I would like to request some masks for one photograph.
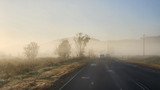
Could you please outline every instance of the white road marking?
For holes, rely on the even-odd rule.
[[[90,77],[81,77],[81,79],[90,79]]]
[[[106,67],[107,71],[108,71],[115,83],[119,89],[120,90],[124,90],[120,87],[122,86],[118,83],[120,82],[117,82],[117,78],[119,78],[116,73],[112,70],[107,68],[107,65]]]
[[[108,70],[108,72],[113,72],[114,74],[114,71],[112,70]]]
[[[130,79],[132,82],[135,83],[136,85],[139,86],[142,90],[151,90],[148,87],[143,84],[141,82],[135,81],[136,80]],[[139,66],[133,64],[125,64],[129,66],[136,67],[136,68],[141,68],[141,69],[144,69],[145,68],[139,67]],[[113,70],[110,69],[108,69],[107,65],[106,68],[108,70],[108,72],[110,72],[110,73],[116,73]],[[150,69],[148,71],[156,72],[154,70]],[[122,90],[122,88],[120,90]],[[147,70],[147,69],[146,69]]]
[[[85,67],[83,68],[76,73],[73,77],[68,80],[70,81],[68,81],[58,90],[61,90],[71,81],[82,71]]]
[[[141,90],[145,90],[145,88],[136,82],[134,83],[139,86],[141,88],[143,89]]]
[[[138,82],[141,86],[145,87],[146,90],[151,90],[149,88],[140,82]]]
[[[92,63],[92,64],[89,65],[91,66],[97,66],[97,64],[96,63]]]
[[[91,82],[91,85],[94,85],[94,82]]]
[[[143,90],[150,90],[150,89],[141,83],[139,82],[137,82],[133,80],[130,80],[133,82]]]

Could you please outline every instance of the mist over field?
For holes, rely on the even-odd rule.
[[[105,54],[109,54],[117,56],[132,56],[143,55],[143,41],[141,36],[139,39],[129,39],[115,40],[111,40],[103,41],[98,39],[92,38],[87,45],[86,50],[86,55],[89,50],[93,50],[96,55]],[[57,54],[56,56],[55,51],[59,44],[63,39],[58,39],[60,40],[51,40],[51,41],[39,44],[40,46],[39,54],[38,57],[57,57]],[[147,38],[146,36],[145,47],[145,54],[151,56],[160,55],[160,36],[148,36]],[[10,51],[1,50],[0,56],[2,57],[0,58],[4,58],[19,57],[24,58],[23,47],[24,49],[25,44],[21,45],[23,46],[18,46],[18,45],[15,47],[8,47]],[[73,37],[69,37],[71,38],[66,38],[64,39],[68,39],[70,43],[72,48],[72,52],[71,56],[76,56],[76,49],[75,44],[73,40]],[[7,53],[4,53],[5,52]]]
[[[92,38],[87,45],[86,50],[86,52],[90,50],[93,50],[96,55],[105,54],[110,54],[119,56],[121,55],[128,56],[132,55],[133,56],[139,55],[143,55],[143,41],[142,37],[139,37],[139,39],[133,39],[111,40],[103,41],[98,39]],[[145,49],[146,55],[150,55],[152,56],[156,55],[160,55],[160,36],[150,36],[146,37],[145,45]],[[52,56],[51,52],[52,53],[54,54],[52,50],[50,49],[52,46],[54,50],[56,48],[56,44],[57,44],[62,40],[59,40],[55,41],[49,42],[45,44],[44,43],[41,50],[45,52],[47,55],[47,51],[46,53],[45,50],[48,51],[50,50],[50,56],[51,54]],[[74,44],[75,44],[73,40],[73,38],[69,38],[70,43],[72,46],[72,53],[73,57],[75,52],[76,54],[76,48]],[[55,46],[52,45],[54,44]]]
[[[160,28],[159,1],[138,1],[140,0],[130,1],[125,0],[119,1],[117,0],[113,1],[109,0],[105,1],[100,1],[96,0],[92,1],[90,0],[86,1],[84,0],[80,1],[76,0],[77,1],[70,0],[68,1],[62,0],[63,1],[55,0],[52,1],[50,0],[42,1],[44,0],[25,1],[17,0],[13,1],[7,0],[2,0],[0,4],[0,53],[1,57],[7,56],[8,57],[14,56],[23,57],[23,47],[30,42],[36,42],[39,44],[40,48],[39,56],[55,56],[54,51],[61,39],[70,37],[70,42],[72,46],[74,52],[74,45],[71,38],[77,33],[81,32],[87,34],[93,38],[96,38],[93,40],[91,40],[88,49],[94,49],[95,53],[99,54],[102,53],[113,53],[113,51],[115,55],[141,55],[142,48],[141,41],[143,34],[146,34],[146,37],[151,37],[153,40],[146,40],[146,55],[158,55],[159,51],[159,46],[158,48],[159,42]],[[109,43],[107,47],[108,40]]]
[[[160,0],[0,0],[0,90],[160,90],[160,13]]]

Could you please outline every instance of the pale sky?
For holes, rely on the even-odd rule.
[[[0,0],[0,51],[4,52],[5,50],[12,51],[12,47],[13,48],[17,46],[22,46],[17,49],[22,49],[23,45],[31,41],[35,41],[41,43],[62,38],[74,36],[76,33],[81,32],[88,34],[95,38],[102,40],[114,39],[118,39],[139,38],[144,33],[147,35],[160,35],[160,0]]]

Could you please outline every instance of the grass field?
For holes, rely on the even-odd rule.
[[[75,58],[66,60],[62,59],[50,58],[40,58],[34,61],[17,59],[11,60],[1,60],[0,63],[0,90],[37,90],[43,90],[53,85],[55,81],[67,74],[72,72],[79,68],[81,68],[84,64],[85,66],[86,60],[88,58]]]

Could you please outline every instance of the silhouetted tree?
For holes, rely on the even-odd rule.
[[[60,56],[58,57],[64,58],[68,58],[70,56],[71,52],[71,47],[68,40],[63,40],[59,46],[58,47],[56,51],[56,53]]]
[[[29,43],[31,44],[26,45],[26,47],[24,47],[24,53],[28,59],[33,60],[35,59],[38,54],[39,47],[37,43],[33,42]]]
[[[79,33],[75,35],[77,36],[74,37],[74,39],[78,52],[78,56],[80,57],[84,56],[84,51],[86,46],[90,39],[90,37],[89,36],[85,34],[85,36],[83,33]]]

